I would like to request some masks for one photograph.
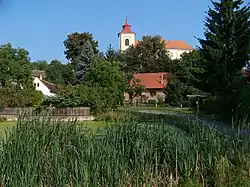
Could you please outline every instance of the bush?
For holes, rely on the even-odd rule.
[[[98,121],[118,121],[122,119],[123,119],[124,116],[122,112],[117,111],[113,110],[109,110],[108,112],[102,113],[97,115],[95,119]]]
[[[3,116],[0,116],[0,122],[3,122],[7,121],[7,118]]]

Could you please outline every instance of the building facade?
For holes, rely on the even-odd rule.
[[[172,60],[181,58],[181,55],[184,53],[188,53],[194,50],[190,45],[185,42],[181,40],[163,40],[165,44],[165,47],[169,55]],[[128,23],[128,19],[126,18],[125,24],[122,27],[122,31],[118,34],[119,42],[119,49],[122,51],[124,51],[133,45],[134,46],[138,45],[139,40],[136,40],[136,33],[132,31],[131,25]]]
[[[167,85],[168,81],[167,82],[168,73],[166,72],[161,72],[157,73],[145,73],[135,74],[133,75],[134,79],[135,79],[139,80],[139,84],[145,88],[145,90],[139,95],[135,96],[132,100],[133,103],[156,103],[161,102],[165,100],[165,95],[164,90]],[[124,94],[125,103],[130,103],[131,101],[131,98],[129,94],[127,93]]]

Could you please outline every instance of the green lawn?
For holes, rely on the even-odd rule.
[[[84,122],[81,122],[80,125],[84,125],[91,129],[92,130],[97,130],[97,129],[105,126],[106,124],[106,122],[102,121],[88,121]]]
[[[12,128],[16,123],[17,122],[0,122],[0,137],[4,135],[5,131]]]
[[[81,122],[80,125],[84,125],[88,127],[89,129],[93,130],[97,130],[97,129],[102,127],[106,125],[106,123],[102,121],[87,121],[85,122]],[[4,135],[5,131],[11,129],[14,125],[15,127],[16,122],[0,122],[0,137],[2,137]]]

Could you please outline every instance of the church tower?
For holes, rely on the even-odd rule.
[[[118,34],[119,40],[119,49],[122,51],[126,50],[129,46],[134,45],[135,45],[136,36],[135,32],[132,31],[131,27],[132,26],[128,24],[128,20],[126,16],[126,21],[125,23],[122,27],[122,31]]]

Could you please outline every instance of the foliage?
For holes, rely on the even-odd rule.
[[[166,95],[166,102],[172,105],[177,106],[182,106],[183,102],[184,104],[185,95],[185,91],[186,87],[184,83],[180,82],[179,80],[174,78],[170,78],[168,81],[168,84],[164,91],[164,92]]]
[[[199,39],[201,46],[200,50],[202,55],[204,72],[201,78],[202,82],[201,86],[202,90],[209,92],[216,98],[219,108],[223,108],[223,115],[227,116],[231,114],[232,109],[235,109],[237,104],[234,98],[238,98],[240,91],[237,78],[241,70],[248,60],[249,59],[250,43],[250,7],[242,5],[243,1],[241,0],[233,1],[235,0],[222,0],[219,2],[213,2],[214,9],[210,8],[208,11],[208,16],[205,23],[206,30],[205,31],[205,39]]]
[[[204,71],[202,64],[202,58],[199,50],[194,50],[191,52],[182,54],[181,59],[177,61],[175,61],[175,66],[174,71],[173,71],[180,80],[182,82],[186,85],[196,87],[196,88],[200,86],[200,78]]]
[[[162,72],[162,71],[171,60],[168,55],[165,48],[165,43],[160,36],[144,36],[141,41],[140,40],[138,44],[136,47],[132,46],[125,51],[122,55],[121,60],[123,63],[123,67],[125,72],[128,73],[135,73],[156,72]]]
[[[207,94],[200,90],[200,85],[201,83],[200,78],[203,72],[204,72],[203,68],[201,64],[202,59],[200,55],[200,52],[196,50],[191,51],[193,52],[185,53],[183,54],[181,59],[177,60],[175,60],[174,64],[172,66],[172,73],[169,74],[168,80],[168,84],[164,91],[165,91],[166,97],[166,102],[172,105],[179,106],[183,106],[183,104],[190,104],[187,95],[195,95],[193,94],[207,95]]]
[[[125,85],[125,81],[123,73],[120,68],[118,63],[114,62],[102,61],[104,60],[99,59],[95,59],[91,65],[90,69],[87,73],[86,78],[86,83],[88,86],[96,91],[94,95],[91,97],[96,96],[98,96],[97,100],[101,98],[99,105],[103,106],[103,110],[105,107],[106,109],[115,108],[123,103],[124,97]],[[98,104],[94,103],[93,106]],[[94,99],[93,97],[92,101],[92,103]]]
[[[74,58],[73,59],[72,63],[77,65],[76,72],[76,82],[79,83],[84,82],[85,80],[85,75],[86,73],[89,69],[92,61],[95,56],[94,52],[93,47],[89,40],[88,39],[82,47],[81,52],[80,50],[80,55]]]
[[[29,57],[29,52],[24,49],[20,48],[16,49],[11,46],[11,44],[7,44],[5,45],[1,45],[0,48],[0,83],[3,87],[4,86],[9,83],[14,82],[17,84],[22,85],[27,84],[31,79],[31,65]]]
[[[3,116],[0,116],[0,122],[6,122],[7,120],[7,118]]]
[[[105,53],[105,59],[110,62],[113,62],[118,60],[118,55],[120,54],[116,51],[114,49],[111,44],[107,47],[107,49]]]
[[[108,88],[111,92],[115,92],[115,90],[122,92],[124,91],[124,85],[125,81],[124,79],[124,75],[119,66],[119,63],[115,62],[111,62],[96,58],[91,65],[89,70],[86,75],[86,81],[88,85],[101,86],[99,87]]]
[[[50,65],[46,62],[48,61],[43,60],[39,60],[37,61],[32,63],[32,69],[35,70],[41,70],[45,71],[48,70],[49,66]]]
[[[24,86],[26,87],[21,87],[15,84],[10,84],[5,87],[0,89],[0,105],[6,107],[28,107],[39,106],[43,101],[43,94],[40,92],[35,90],[35,89],[32,85]]]
[[[52,100],[46,102],[50,102],[53,106],[62,107],[70,107],[87,106],[91,107],[92,113],[99,113],[112,108],[115,108],[120,105],[123,101],[123,96],[125,88],[125,83],[123,73],[120,69],[118,63],[114,62],[109,62],[102,59],[95,58],[92,63],[86,74],[86,79],[84,84],[80,84],[73,86],[69,85],[62,89],[56,98],[52,98]]]
[[[82,48],[86,42],[87,41],[89,41],[90,42],[92,47],[95,54],[98,54],[98,42],[94,40],[92,34],[88,32],[80,33],[74,32],[76,33],[69,34],[64,42],[65,48],[66,48],[65,53],[67,59],[71,61],[75,58],[79,56],[81,54],[82,50]],[[75,68],[76,66],[76,64],[72,64],[74,65]]]
[[[145,89],[145,87],[140,84],[140,80],[138,79],[136,79],[131,77],[128,79],[128,83],[126,89],[126,93],[130,94],[129,95],[130,102],[131,104],[133,103],[133,99],[137,96],[139,96]]]
[[[46,72],[47,79],[48,81],[58,85],[66,85],[72,83],[74,80],[74,72],[73,72],[70,64],[63,64],[58,60],[52,60],[50,64],[49,64],[47,69]]]
[[[115,124],[112,123],[94,133],[85,127],[81,126],[75,122],[66,122],[39,120],[25,120],[18,123],[0,144],[0,186],[88,186],[92,187],[105,186],[193,186],[249,186],[249,181],[248,170],[250,166],[249,157],[250,152],[249,145],[249,138],[242,140],[221,134],[215,130],[205,125],[188,122],[181,129],[165,124],[163,125],[161,120],[153,120],[142,123],[132,119],[137,119],[136,115],[130,119],[129,115],[124,117],[126,121],[121,120]],[[148,117],[148,114],[141,116],[144,120]]]

